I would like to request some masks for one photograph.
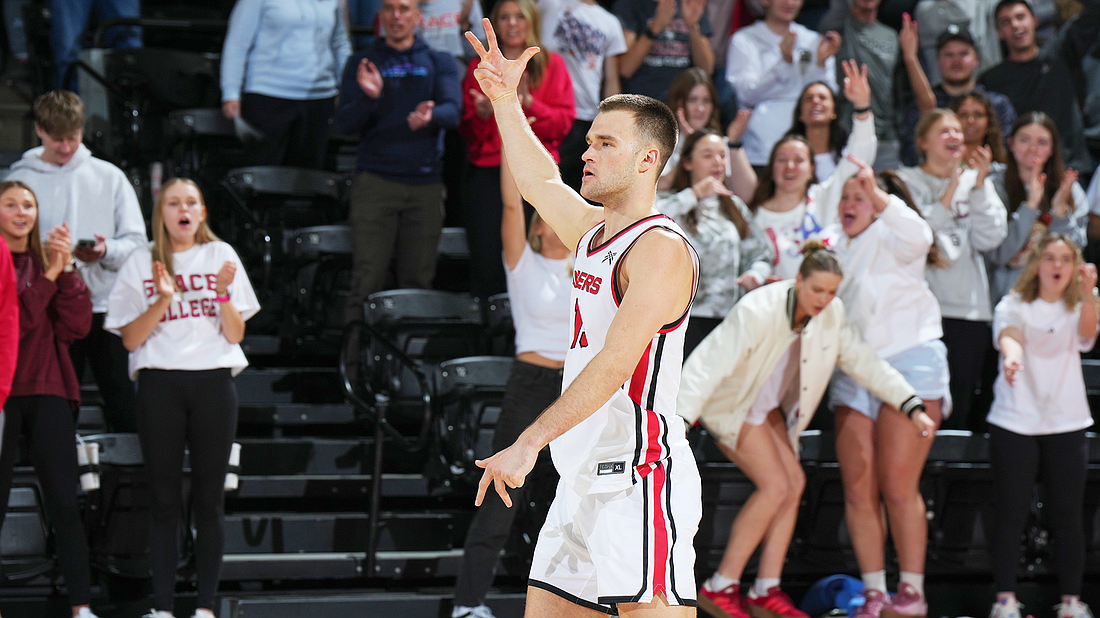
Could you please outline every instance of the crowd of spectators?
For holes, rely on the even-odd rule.
[[[880,0],[834,0],[820,22],[805,19],[799,0],[615,0],[607,6],[584,0],[383,0],[375,2],[238,0],[233,8],[221,56],[222,111],[251,130],[246,156],[252,164],[322,168],[331,131],[359,140],[350,197],[353,268],[346,320],[360,319],[367,296],[388,286],[423,289],[432,286],[446,201],[445,148],[458,143],[465,156],[456,219],[465,223],[471,258],[470,291],[483,298],[506,291],[527,248],[516,230],[502,240],[500,221],[518,215],[518,196],[502,194],[501,143],[490,103],[473,74],[478,60],[462,33],[485,39],[482,15],[489,16],[504,56],[517,59],[531,45],[543,48],[529,64],[518,93],[532,131],[560,165],[563,181],[576,188],[582,183],[587,134],[602,98],[619,93],[645,94],[668,102],[680,122],[680,139],[660,181],[658,207],[688,230],[700,254],[700,287],[687,340],[693,348],[750,289],[797,276],[806,244],[835,222],[847,181],[866,166],[886,174],[931,229],[935,251],[924,278],[939,307],[954,411],[947,423],[982,430],[992,384],[994,308],[1013,288],[1044,234],[1057,231],[1080,247],[1100,236],[1100,175],[1094,174],[1100,150],[1100,0],[1082,0],[1075,11],[1045,0],[920,0],[896,29],[880,20]],[[74,391],[63,379],[90,366],[105,399],[107,424],[116,431],[136,431],[139,415],[131,382],[134,354],[121,337],[104,329],[111,291],[128,257],[149,243],[137,198],[123,171],[93,156],[82,143],[83,108],[74,94],[55,90],[35,103],[36,131],[43,145],[27,152],[11,169],[12,208],[34,209],[43,258],[26,266],[26,286],[41,286],[41,303],[87,304],[88,324],[57,320],[71,355],[51,360],[58,382],[22,395],[49,395],[66,405]],[[74,0],[54,0],[53,49],[61,87],[93,4]],[[100,19],[139,12],[121,0],[95,3]],[[364,40],[349,36],[348,23],[372,25],[376,33]],[[138,45],[135,32],[120,28],[118,46]],[[26,58],[23,38],[8,36],[15,58]],[[77,610],[87,603],[80,590],[69,593]],[[18,20],[5,2],[9,32]],[[4,435],[32,431],[9,423]]]

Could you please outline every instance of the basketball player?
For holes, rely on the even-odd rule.
[[[476,501],[479,505],[491,484],[507,505],[511,504],[506,488],[522,486],[541,448],[550,443],[552,459],[562,478],[537,544],[528,587],[527,616],[597,616],[617,611],[622,616],[695,616],[694,539],[701,511],[699,474],[685,436],[685,423],[675,412],[687,318],[697,279],[697,258],[678,226],[655,209],[655,184],[676,142],[676,120],[665,104],[640,95],[617,95],[603,101],[590,129],[580,195],[563,183],[553,160],[529,128],[529,116],[516,93],[528,60],[540,50],[530,47],[515,61],[503,57],[491,25],[485,20],[488,51],[470,33],[466,35],[482,59],[474,74],[492,103],[506,158],[521,192],[566,245],[577,249],[572,289],[571,342],[565,361],[562,395],[510,447],[477,464],[485,468]],[[590,206],[581,196],[603,204],[604,208]]]

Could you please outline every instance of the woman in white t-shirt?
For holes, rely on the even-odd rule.
[[[864,600],[853,618],[876,618],[880,615],[923,616],[927,613],[923,582],[928,530],[919,481],[934,437],[935,429],[951,410],[946,348],[943,343],[939,304],[925,281],[926,266],[940,260],[931,228],[920,215],[904,187],[893,173],[884,173],[882,188],[869,165],[858,162],[861,171],[844,183],[838,214],[840,222],[826,229],[824,235],[849,270],[837,291],[848,311],[848,320],[872,348],[913,386],[936,426],[917,431],[901,411],[884,402],[843,372],[834,372],[829,391],[829,406],[835,413],[837,455],[844,487],[846,520],[865,588]],[[886,590],[885,548],[887,529],[892,537],[901,573],[897,593],[890,597]],[[889,526],[882,518],[884,504]]]
[[[826,226],[835,221],[843,182],[857,171],[858,167],[848,159],[841,159],[833,176],[819,184],[815,184],[814,152],[809,141],[803,136],[788,134],[776,143],[770,154],[766,168],[770,173],[762,177],[748,206],[754,212],[754,221],[772,239],[775,256],[773,280],[794,278],[802,259],[801,247],[806,240],[820,233]],[[846,76],[844,83],[845,96],[860,112],[853,114],[853,129],[848,142],[848,152],[861,161],[874,162],[877,146],[873,115],[870,111],[870,92],[866,65],[859,69],[854,61],[843,61],[842,66]]]
[[[214,235],[206,223],[206,208],[199,187],[191,180],[175,179],[162,186],[152,213],[153,244],[132,253],[120,270],[109,297],[105,329],[120,335],[129,352],[129,376],[137,381],[137,417],[139,437],[152,491],[152,518],[150,534],[150,561],[155,599],[153,618],[168,618],[171,614],[177,567],[184,449],[190,450],[192,508],[196,533],[194,553],[198,582],[196,618],[212,618],[224,545],[224,485],[238,414],[236,389],[232,378],[248,365],[240,344],[245,334],[245,322],[261,308],[235,250]]]
[[[1098,321],[1097,266],[1084,263],[1079,249],[1068,234],[1045,235],[1036,246],[1014,288],[996,306],[993,322],[994,341],[1002,356],[994,390],[994,400],[988,416],[994,504],[990,533],[990,549],[998,598],[990,618],[1021,617],[1015,591],[1020,552],[1020,535],[1028,518],[1036,479],[1043,484],[1044,519],[1054,538],[1054,565],[1063,602],[1055,607],[1057,618],[1092,618],[1092,614],[1080,601],[1085,559],[1083,508],[1088,452],[1085,430],[1093,424],[1081,369],[1080,353],[1090,350],[1096,342]]]
[[[565,357],[570,344],[570,296],[573,282],[572,255],[550,226],[535,212],[530,224],[526,226],[522,199],[507,166],[503,163],[501,177],[502,211],[501,234],[505,271],[515,331],[516,354],[493,437],[493,451],[498,452],[513,444],[522,432],[560,395]],[[505,504],[495,492],[488,491],[467,532],[462,569],[456,582],[453,617],[493,618],[484,600],[493,579],[493,571],[500,552],[508,538],[517,509]],[[547,449],[543,449],[526,483],[526,487],[556,487],[558,478]],[[511,503],[517,503],[524,496],[525,488],[509,488]]]

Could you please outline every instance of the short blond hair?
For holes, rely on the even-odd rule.
[[[45,93],[36,98],[33,104],[33,110],[34,122],[43,132],[52,137],[68,136],[83,128],[85,112],[84,104],[78,95],[73,92],[65,90],[53,90]]]

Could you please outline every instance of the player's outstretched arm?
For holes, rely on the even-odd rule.
[[[610,325],[603,348],[587,365],[557,401],[548,408],[526,429],[512,446],[476,464],[485,469],[475,502],[478,506],[492,484],[507,506],[512,506],[505,487],[519,488],[534,465],[538,452],[552,440],[586,419],[611,398],[615,391],[628,381],[647,347],[660,329],[683,316],[690,303],[694,278],[692,260],[685,241],[676,234],[657,229],[643,234],[624,259],[621,272],[625,291],[617,312]]]
[[[469,31],[465,35],[482,59],[474,73],[484,94],[490,98],[502,143],[502,154],[507,160],[521,193],[556,232],[566,246],[574,249],[585,232],[602,220],[602,211],[588,203],[561,180],[557,165],[530,128],[516,93],[528,61],[540,50],[536,47],[528,48],[516,61],[503,57],[490,21],[483,19],[488,49]]]

